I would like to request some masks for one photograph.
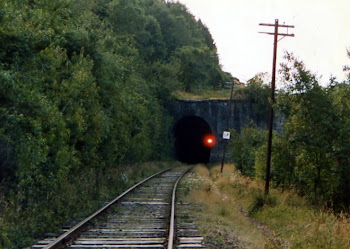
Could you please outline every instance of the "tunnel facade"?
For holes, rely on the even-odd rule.
[[[169,110],[174,120],[171,137],[173,141],[175,157],[180,161],[184,161],[188,160],[193,163],[202,162],[206,162],[209,155],[209,162],[217,162],[221,161],[225,144],[230,144],[230,141],[223,139],[223,132],[227,130],[234,130],[239,133],[246,126],[253,123],[257,127],[263,129],[267,128],[267,121],[257,117],[255,109],[257,104],[244,99],[233,100],[230,114],[230,118],[228,121],[228,108],[229,100],[225,99],[195,100],[176,99],[169,105]],[[190,137],[194,137],[198,136],[196,129],[212,133],[216,140],[216,144],[206,153],[204,148],[199,153],[204,157],[197,157],[201,160],[193,160],[193,158],[189,158],[192,152],[186,154],[184,150],[193,150],[189,147],[195,143],[186,144],[186,140],[182,140],[181,134],[186,134]],[[274,120],[274,129],[281,131],[282,127],[283,117],[278,115]],[[230,149],[228,149],[226,158],[230,159]],[[191,131],[192,127],[200,127]],[[194,131],[194,135],[190,134]],[[184,143],[184,147],[180,146]]]
[[[208,163],[210,159],[211,148],[214,142],[210,137],[210,144],[208,144],[206,139],[212,135],[212,131],[208,123],[203,119],[199,117],[195,116],[186,116],[181,119],[176,123],[174,127],[175,149],[176,157],[179,161],[190,164],[203,163]]]

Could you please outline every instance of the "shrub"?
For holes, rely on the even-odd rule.
[[[253,215],[258,212],[262,210],[264,206],[275,206],[277,202],[277,198],[269,195],[268,196],[261,193],[259,193],[255,195],[252,203],[249,207],[248,214],[249,216]]]

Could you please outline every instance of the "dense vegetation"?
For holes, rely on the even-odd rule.
[[[315,204],[330,208],[336,211],[349,211],[350,207],[350,118],[350,76],[345,82],[338,82],[333,77],[327,87],[321,87],[316,76],[306,69],[303,63],[292,55],[287,53],[282,68],[281,73],[285,86],[279,92],[275,108],[283,115],[285,120],[283,132],[274,134],[271,175],[273,184],[283,190],[289,188],[295,188],[299,195],[306,196]],[[241,134],[236,134],[233,140],[233,160],[244,175],[265,178],[266,152],[266,132],[252,127],[246,127]],[[260,87],[259,96],[266,101],[265,89]]]
[[[0,2],[0,199],[0,248],[19,248],[31,243],[32,238],[60,226],[73,216],[82,214],[75,206],[77,202],[87,213],[92,206],[91,199],[101,200],[104,187],[117,192],[110,186],[124,187],[128,179],[122,166],[139,162],[163,159],[169,156],[171,149],[168,133],[172,121],[167,109],[173,91],[184,91],[196,94],[205,91],[221,89],[224,81],[230,81],[230,76],[222,72],[214,42],[207,28],[190,14],[182,4],[161,0],[6,0]],[[303,63],[288,54],[282,72],[286,86],[279,92],[276,107],[284,116],[285,122],[283,133],[274,135],[272,166],[272,180],[274,185],[282,189],[293,188],[316,204],[321,204],[338,211],[349,210],[350,204],[350,99],[350,77],[344,83],[331,79],[328,87],[320,87],[318,78],[306,69]],[[266,132],[254,128],[253,123],[240,134],[234,134],[232,156],[238,168],[245,175],[264,178],[266,143]],[[265,123],[267,116],[269,87],[263,84],[263,75],[259,75],[248,82],[247,87],[235,93],[247,99],[260,108],[255,109],[257,117]],[[107,185],[101,186],[101,179],[107,180]],[[117,178],[110,177],[113,172]]]
[[[0,248],[17,248],[26,244],[30,237],[46,231],[79,211],[74,208],[74,199],[70,197],[70,188],[83,176],[95,175],[95,188],[92,194],[99,195],[99,177],[117,166],[143,161],[163,159],[169,156],[170,146],[167,135],[171,120],[166,108],[169,102],[171,92],[175,90],[196,91],[219,88],[228,76],[221,71],[215,45],[207,28],[193,17],[182,4],[158,0],[6,0],[0,2],[0,121],[0,183]],[[53,217],[62,217],[58,221]],[[81,192],[85,186],[80,186]]]

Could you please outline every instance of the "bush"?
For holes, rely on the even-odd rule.
[[[251,127],[253,125],[248,125],[250,126],[245,127],[240,134],[234,131],[232,137],[233,137],[232,142],[232,159],[235,164],[242,174],[247,176],[254,177],[256,172],[254,168],[255,160],[255,155],[259,148],[266,143],[266,132],[262,130],[257,128]]]
[[[277,202],[277,198],[269,195],[268,196],[261,193],[259,193],[255,195],[252,203],[249,207],[248,211],[248,215],[251,216],[258,212],[262,210],[264,206],[275,206]]]

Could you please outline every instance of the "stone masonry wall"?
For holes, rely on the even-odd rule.
[[[222,153],[225,141],[222,137],[223,131],[227,130],[228,108],[229,100],[216,99],[212,100],[186,100],[174,100],[171,106],[170,111],[174,119],[174,125],[185,116],[196,116],[201,118],[207,122],[217,139],[217,145],[212,149],[210,161],[212,162],[216,162],[220,161],[222,157]],[[268,113],[266,114],[266,118],[259,118],[259,116],[255,114],[254,109],[255,105],[246,100],[233,100],[231,108],[231,116],[229,124],[229,129],[234,129],[239,132],[252,121],[258,128],[267,129],[268,125]],[[276,117],[274,123],[274,129],[281,131],[282,129],[282,117]]]

